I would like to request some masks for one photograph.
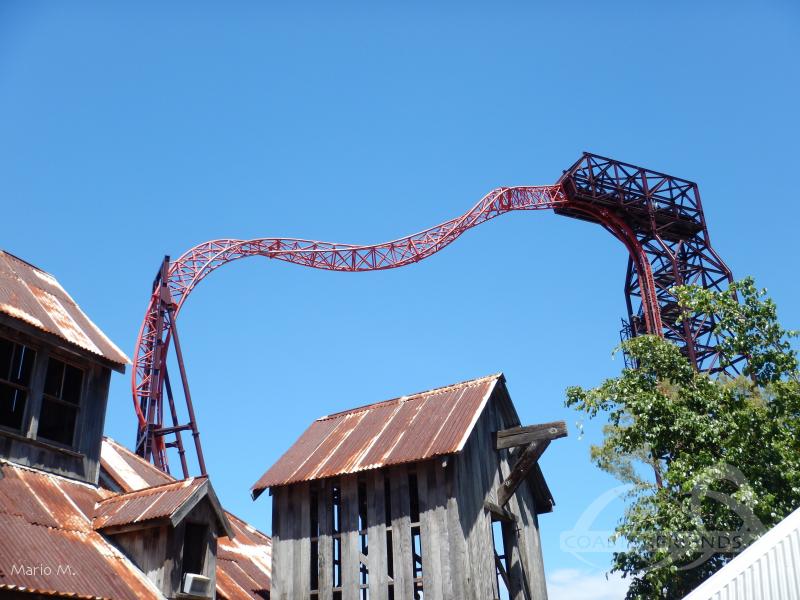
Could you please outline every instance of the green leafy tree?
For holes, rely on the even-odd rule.
[[[676,345],[656,336],[641,336],[622,343],[622,349],[638,364],[592,389],[569,387],[566,404],[593,418],[607,416],[603,442],[592,448],[592,459],[600,468],[631,485],[627,508],[614,533],[627,541],[627,549],[613,555],[612,570],[632,579],[627,598],[681,598],[730,560],[735,553],[800,505],[800,379],[797,356],[789,341],[797,332],[785,330],[778,323],[775,304],[756,288],[751,278],[732,285],[739,298],[728,292],[716,292],[690,286],[673,289],[685,314],[716,315],[722,341],[718,349],[724,364],[744,355],[747,360],[741,378],[714,377],[695,371]]]

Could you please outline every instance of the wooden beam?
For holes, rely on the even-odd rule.
[[[516,522],[516,516],[508,510],[489,500],[484,501],[484,508],[498,520],[512,522]]]
[[[547,448],[550,442],[549,440],[531,442],[524,450],[508,476],[499,487],[497,495],[497,503],[500,507],[504,507],[522,482]]]
[[[496,432],[496,450],[524,445],[536,441],[552,440],[568,436],[566,423],[563,421],[554,422],[520,427],[514,427]]]

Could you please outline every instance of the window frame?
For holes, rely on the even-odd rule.
[[[34,404],[34,395],[37,373],[37,367],[40,363],[41,359],[41,350],[38,346],[15,339],[3,332],[0,339],[9,342],[15,346],[22,346],[34,352],[34,358],[31,368],[29,381],[27,386],[12,381],[0,376],[0,383],[7,385],[15,389],[26,392],[25,405],[21,419],[20,427],[16,429],[0,422],[0,430],[14,434],[28,437],[30,426],[32,405]]]
[[[46,356],[46,363],[43,367],[41,375],[41,392],[38,404],[38,417],[36,423],[36,431],[32,433],[31,437],[40,442],[75,451],[80,445],[80,435],[83,429],[80,425],[87,385],[86,385],[88,369],[75,363],[57,352],[48,352]],[[59,404],[75,410],[75,420],[73,425],[72,440],[70,444],[40,436],[39,429],[46,401]],[[65,366],[62,376],[61,387],[62,393],[66,374],[66,367],[71,367],[81,372],[81,383],[78,395],[78,402],[74,403],[48,394],[45,390],[48,369],[52,360],[57,360]]]

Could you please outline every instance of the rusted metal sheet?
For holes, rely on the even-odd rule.
[[[217,560],[217,591],[219,595],[230,600],[241,598],[264,598],[271,587],[271,556],[272,544],[270,538],[234,516],[229,514],[227,515],[237,535],[233,538],[223,537],[218,539]]]
[[[135,566],[97,532],[93,531],[88,511],[93,509],[95,502],[109,496],[108,491],[37,471],[2,463],[2,478],[0,482],[0,549],[0,587],[9,590],[34,590],[38,593],[121,599],[161,598],[160,593]]]
[[[101,466],[112,478],[123,491],[127,492],[176,481],[173,477],[156,468],[150,463],[132,452],[114,440],[108,437],[103,437],[101,452]]]
[[[41,330],[54,335],[74,345],[106,359],[118,365],[130,364],[130,360],[83,312],[53,276],[8,253],[0,251],[0,312],[25,322]]]
[[[223,535],[217,539],[217,559],[216,582],[218,596],[228,600],[263,599],[270,588],[271,580],[271,559],[272,543],[270,537],[229,513],[225,513],[235,534],[234,539]],[[141,490],[152,485],[174,482],[175,480],[112,439],[104,438],[101,451],[101,465],[104,472],[121,488],[126,491]]]
[[[455,453],[461,450],[486,402],[497,384],[504,381],[502,373],[358,408],[323,417],[314,422],[295,443],[259,480],[253,487],[254,496],[269,487],[341,475]]]
[[[98,503],[94,513],[93,527],[99,530],[109,527],[142,523],[162,518],[168,518],[175,514],[208,479],[204,477],[197,477],[112,496]]]
[[[0,461],[0,590],[23,591],[44,595],[119,599],[162,598],[161,594],[141,572],[105,538],[94,529],[92,518],[97,507],[118,519],[126,520],[134,510],[133,498],[147,498],[146,514],[172,514],[184,495],[196,489],[206,479],[176,481],[112,440],[105,439],[102,446],[103,470],[122,489],[131,490],[134,484],[141,486],[136,493],[119,495],[111,490],[82,483]],[[271,541],[269,537],[231,514],[225,513],[235,537],[218,537],[217,590],[220,597],[231,600],[264,598],[271,582]],[[149,480],[167,484],[146,490]],[[106,465],[117,466],[114,472],[106,471]]]

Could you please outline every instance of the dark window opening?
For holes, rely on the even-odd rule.
[[[193,523],[187,523],[185,527],[183,549],[182,574],[191,573],[202,575],[205,561],[207,533],[208,529],[206,525]]]
[[[37,437],[60,443],[69,446],[73,445],[77,418],[83,384],[83,371],[54,358],[50,358],[48,362],[42,404],[39,421]]]
[[[492,532],[494,552],[494,558],[498,592],[501,598],[510,598],[509,567],[510,563],[505,546],[505,536],[509,534],[509,523],[494,520],[492,523]]]
[[[25,346],[0,338],[0,425],[16,430],[21,431],[22,427],[35,355],[35,351]]]

